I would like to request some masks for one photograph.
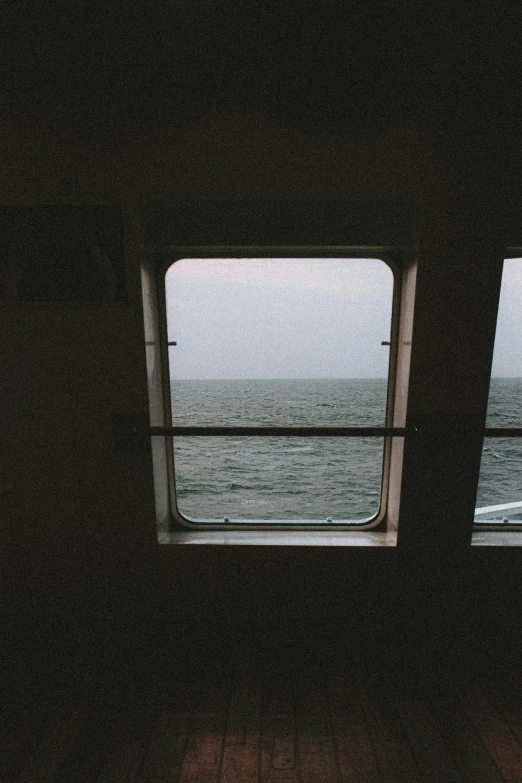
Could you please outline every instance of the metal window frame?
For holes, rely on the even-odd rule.
[[[473,532],[479,531],[483,532],[487,531],[506,532],[522,532],[522,521],[517,521],[505,523],[501,520],[497,522],[489,519],[482,521],[474,519],[473,524]],[[505,438],[522,438],[522,427],[496,428],[486,427],[483,432],[483,437],[486,438],[500,437]],[[522,248],[518,247],[507,247],[504,253],[503,261],[516,258],[522,258]]]
[[[336,258],[357,259],[364,258],[380,260],[391,269],[393,276],[392,307],[390,329],[390,355],[388,369],[387,401],[384,427],[168,427],[150,427],[151,437],[161,437],[165,440],[170,510],[170,530],[219,531],[287,530],[300,531],[324,529],[341,531],[378,529],[385,530],[387,508],[392,438],[406,435],[406,428],[393,428],[393,421],[399,335],[402,271],[407,249],[388,246],[236,246],[214,246],[174,246],[150,249],[156,258],[154,267],[156,283],[164,412],[167,421],[171,421],[172,415],[166,309],[165,274],[176,261],[187,258],[322,258],[326,260]],[[334,523],[320,520],[254,520],[204,521],[192,520],[182,515],[177,506],[173,440],[176,435],[205,436],[237,435],[241,436],[328,437],[380,437],[384,438],[379,509],[375,514],[365,520],[348,520]]]

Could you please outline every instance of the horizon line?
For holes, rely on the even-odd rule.
[[[325,380],[388,380],[387,376],[326,376],[316,377],[284,377],[280,376],[274,377],[185,377],[181,378],[169,376],[171,381],[228,380],[246,380],[250,381],[265,380],[271,381],[274,380],[288,380],[305,381],[312,380],[316,381]],[[504,380],[522,380],[522,375],[510,376],[512,375],[492,375],[491,380],[499,379]]]
[[[284,377],[280,376],[276,377],[196,377],[177,378],[171,376],[170,380],[174,381],[195,380],[271,380],[334,380],[387,380],[387,377],[383,376],[367,376],[363,377],[355,376],[339,376],[317,377]]]

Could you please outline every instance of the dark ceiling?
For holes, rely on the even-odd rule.
[[[145,0],[107,1],[4,0],[0,8],[1,91],[4,109],[32,123],[44,116],[81,128],[165,117],[203,112],[209,109],[262,110],[289,122],[310,123],[330,128],[380,113],[389,118],[436,123],[441,116],[461,121],[472,111],[510,115],[520,98],[519,40],[522,29],[521,6],[474,2],[447,4],[445,12],[435,4],[379,2],[350,3],[346,2],[291,3],[256,0],[190,0],[150,3]]]

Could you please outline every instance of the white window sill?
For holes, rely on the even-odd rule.
[[[190,545],[271,546],[299,546],[362,547],[395,547],[397,542],[397,533],[378,532],[369,530],[365,531],[262,531],[187,531],[183,530],[165,534],[160,534],[157,541],[161,544]]]
[[[522,531],[483,531],[485,532],[475,531],[472,535],[472,546],[486,546],[511,547],[522,546]]]

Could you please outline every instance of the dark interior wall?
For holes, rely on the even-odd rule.
[[[440,72],[428,81],[425,72],[406,90],[413,67],[397,54],[404,72],[400,94],[377,78],[346,89],[344,102],[330,94],[320,113],[325,88],[316,81],[276,100],[268,90],[260,101],[235,98],[214,84],[206,105],[199,82],[178,87],[178,98],[194,91],[201,101],[182,110],[152,88],[129,93],[114,106],[92,88],[79,120],[70,103],[55,113],[11,95],[12,110],[0,130],[0,200],[5,206],[1,296],[3,445],[2,450],[2,546],[0,550],[3,610],[23,612],[107,612],[186,619],[221,618],[237,627],[271,621],[278,632],[315,627],[317,637],[330,628],[387,624],[420,627],[435,613],[461,612],[481,623],[500,621],[513,628],[521,607],[518,585],[519,549],[472,550],[469,546],[473,480],[478,469],[477,443],[459,443],[450,428],[456,420],[479,421],[484,417],[502,246],[520,243],[520,149],[517,118],[505,109],[512,71],[484,90],[444,89]],[[408,415],[412,422],[448,422],[443,436],[406,447],[400,518],[411,545],[390,549],[161,548],[156,545],[150,452],[120,449],[112,431],[117,415],[145,413],[148,409],[139,274],[142,244],[154,223],[149,202],[176,202],[178,210],[200,201],[252,203],[279,203],[282,217],[289,202],[335,203],[349,215],[380,214],[374,205],[387,204],[400,221],[406,204],[418,269]],[[90,261],[104,283],[104,298],[74,296],[85,282],[73,274],[65,301],[39,301],[30,265],[31,229],[12,229],[21,216],[12,207],[50,205],[100,205],[113,209],[92,221],[117,227],[122,256],[88,228]],[[66,243],[71,267],[77,269],[79,249]],[[65,93],[63,85],[52,94],[55,107]],[[61,220],[70,225],[75,219],[66,209]],[[258,76],[264,74],[261,60],[256,58]],[[342,95],[343,77],[333,84]],[[330,224],[324,242],[337,231]]]

